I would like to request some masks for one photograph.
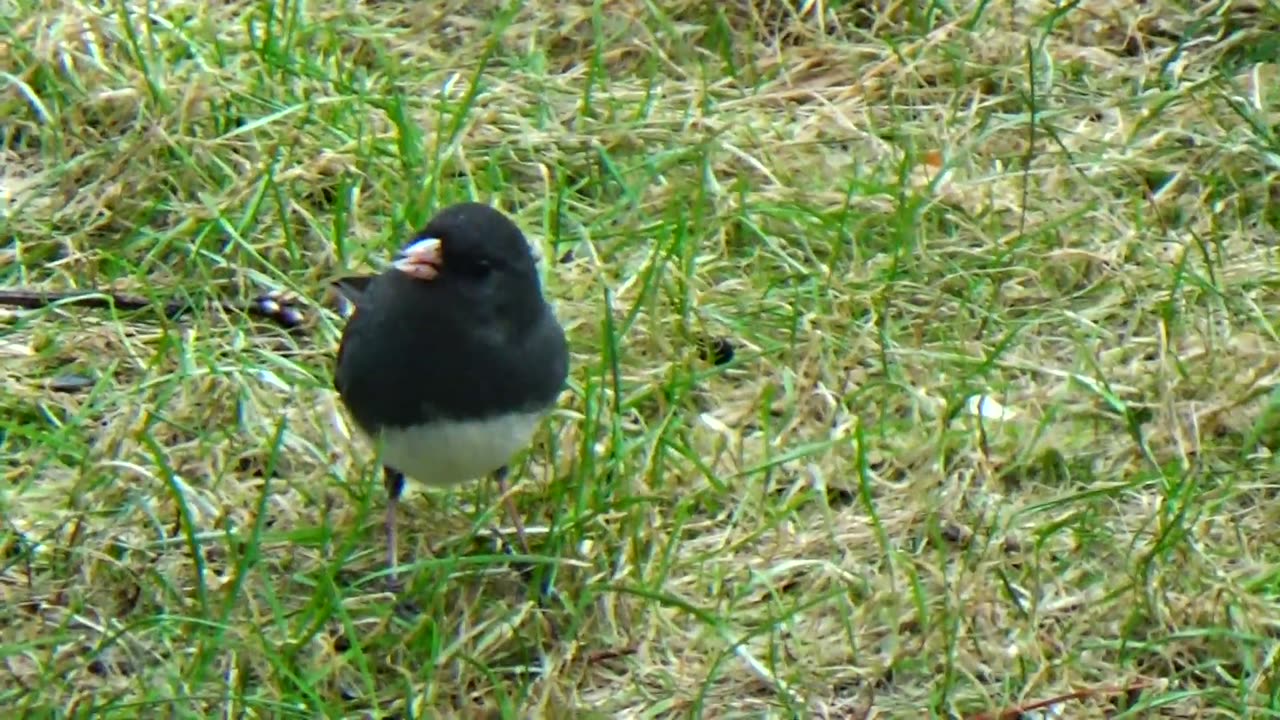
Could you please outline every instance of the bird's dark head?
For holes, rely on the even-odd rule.
[[[412,295],[421,298],[424,307],[439,308],[443,302],[472,317],[493,317],[504,326],[520,327],[534,321],[543,311],[541,284],[532,251],[523,234],[510,218],[493,208],[479,203],[461,203],[444,208],[423,227],[396,257],[392,268],[402,276],[400,283]]]
[[[488,205],[468,202],[453,205],[439,211],[396,257],[394,267],[412,278],[429,282],[468,285],[477,289],[487,284],[538,284],[537,272],[531,250],[522,232],[506,215]]]

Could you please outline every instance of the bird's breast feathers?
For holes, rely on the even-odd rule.
[[[437,487],[447,487],[486,476],[507,463],[515,453],[530,442],[543,413],[513,413],[475,420],[441,420],[427,424],[404,427],[384,427],[381,432],[383,449],[382,462],[421,483]]]

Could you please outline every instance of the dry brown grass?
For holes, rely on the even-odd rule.
[[[237,298],[278,287],[304,296],[315,319],[296,337],[221,312],[183,320],[60,309],[5,315],[0,331],[5,484],[0,485],[0,703],[26,717],[975,717],[1080,689],[1150,683],[1141,694],[1097,693],[1061,705],[1062,717],[1274,717],[1277,605],[1274,425],[1280,150],[1280,6],[1267,2],[895,3],[676,2],[546,3],[156,3],[94,7],[18,0],[0,42],[0,275],[6,284]],[[486,538],[497,506],[490,487],[408,499],[405,528],[424,563],[411,574],[423,615],[401,617],[378,588],[380,494],[368,449],[351,441],[328,375],[341,320],[323,306],[325,281],[342,271],[372,266],[438,206],[473,196],[511,210],[535,242],[574,349],[572,388],[519,472],[518,498],[556,594],[540,607]],[[698,352],[704,337],[733,337],[736,359],[713,367]],[[97,379],[88,393],[51,392],[48,381],[73,372]]]

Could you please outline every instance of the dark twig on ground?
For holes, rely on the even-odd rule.
[[[13,306],[29,309],[36,309],[53,305],[73,305],[92,308],[111,308],[128,311],[153,309],[158,305],[155,301],[141,296],[103,291],[49,291],[15,288],[1,288],[0,293],[0,305]],[[305,318],[295,296],[278,291],[272,291],[247,301],[227,300],[216,301],[215,305],[225,310],[244,313],[270,321],[286,329],[295,330],[303,324]],[[171,299],[158,308],[167,317],[174,319],[202,308],[188,300]]]
[[[983,713],[973,716],[968,720],[1015,720],[1026,716],[1033,711],[1073,701],[1077,701],[1100,697],[1126,696],[1130,704],[1136,702],[1141,691],[1150,687],[1154,684],[1149,680],[1138,680],[1122,686],[1112,686],[1083,689],[1051,698],[1027,703],[993,712]]]

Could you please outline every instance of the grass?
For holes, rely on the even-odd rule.
[[[1,325],[0,704],[19,717],[815,717],[981,717],[1086,688],[1058,710],[1074,717],[1280,717],[1280,560],[1276,473],[1280,193],[1280,5],[1261,2],[868,2],[354,3],[63,3],[11,0],[0,24],[0,284],[120,290],[168,299],[246,298],[273,288],[298,293],[310,319],[293,335],[231,312],[167,321],[155,314],[55,308],[4,315]],[[489,529],[504,519],[492,484],[406,496],[402,528],[418,616],[401,616],[379,585],[383,496],[371,450],[352,438],[330,386],[340,322],[325,287],[338,274],[375,268],[440,206],[467,198],[509,211],[528,233],[573,346],[572,386],[512,476],[541,570],[531,581],[512,574]],[[730,362],[709,363],[704,345],[721,337],[734,344]],[[80,393],[50,389],[70,375],[89,379]],[[529,590],[540,583],[556,591],[539,607]]]

